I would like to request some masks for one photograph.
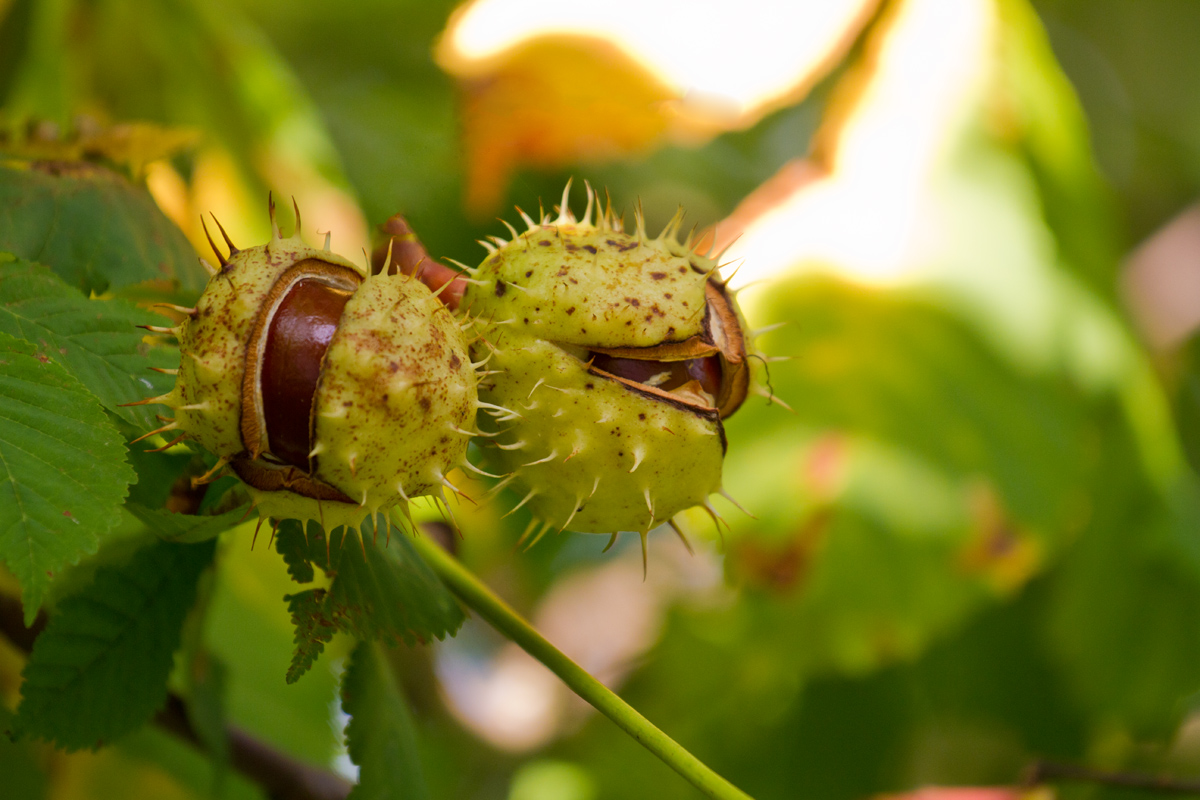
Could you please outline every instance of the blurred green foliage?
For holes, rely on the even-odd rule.
[[[724,569],[716,586],[655,596],[662,630],[636,658],[621,694],[683,745],[753,796],[845,800],[932,784],[1015,784],[1031,761],[1050,758],[1105,768],[1180,772],[1200,766],[1194,723],[1200,679],[1200,482],[1182,454],[1200,452],[1200,364],[1190,349],[1169,360],[1142,348],[1117,293],[1122,254],[1193,200],[1200,186],[1199,7],[1182,0],[1001,0],[994,91],[1006,98],[1007,125],[976,117],[935,180],[957,228],[929,282],[903,288],[867,286],[798,270],[776,280],[752,324],[791,323],[761,339],[765,351],[794,359],[770,365],[770,386],[795,414],[755,398],[730,421],[726,487],[756,518],[733,511],[722,542],[702,532],[697,546]],[[177,299],[201,285],[185,239],[151,204],[138,171],[110,154],[88,161],[87,180],[29,169],[40,136],[69,140],[81,113],[106,124],[135,120],[194,129],[232,159],[235,179],[257,198],[277,175],[266,162],[279,157],[352,196],[372,225],[402,210],[431,252],[473,264],[479,237],[497,230],[465,216],[456,86],[430,56],[454,3],[247,0],[243,2],[0,0],[0,249],[22,258],[0,264],[0,318],[48,321],[50,345],[67,317],[101,330],[107,315],[137,316],[121,299]],[[70,621],[91,578],[185,545],[149,539],[218,538],[215,570],[200,579],[190,636],[168,685],[191,703],[198,728],[219,732],[219,716],[308,763],[329,766],[344,754],[337,677],[350,659],[340,707],[351,716],[349,759],[363,767],[363,793],[382,797],[399,785],[442,798],[687,798],[695,791],[603,718],[581,715],[532,752],[507,752],[474,735],[445,701],[443,652],[427,642],[458,627],[458,611],[436,584],[424,602],[404,594],[432,578],[403,542],[363,550],[363,572],[378,568],[383,580],[342,579],[418,614],[340,627],[399,647],[297,633],[283,596],[300,592],[292,578],[316,579],[322,599],[345,589],[322,561],[324,545],[285,527],[276,543],[298,575],[223,505],[188,523],[156,524],[174,484],[211,466],[178,453],[144,454],[128,457],[140,479],[123,511],[115,494],[92,535],[102,552],[64,577],[65,599],[50,590],[50,618]],[[553,205],[568,175],[583,173],[625,205],[641,197],[651,226],[664,223],[681,201],[702,226],[722,219],[784,164],[806,153],[847,70],[868,58],[863,42],[800,103],[697,147],[664,147],[638,158],[517,175],[508,202]],[[213,786],[233,797],[264,796],[241,777],[215,782],[205,760],[149,727],[93,755],[68,757],[35,743],[0,741],[0,774],[16,797],[102,797],[127,772],[126,797],[204,797]],[[626,556],[626,542],[604,555],[600,537],[558,535],[525,554],[511,551],[528,518],[483,509],[466,517],[458,555],[529,615],[561,586]],[[85,409],[96,441],[135,438],[150,420],[116,404],[133,398],[125,356],[47,350],[45,362],[6,338],[0,379],[79,382],[104,402]],[[24,656],[0,651],[0,727],[10,726]],[[504,643],[467,624],[458,643],[480,664],[496,658]],[[293,686],[284,682],[294,649],[312,655],[326,652]],[[194,175],[200,151],[183,147],[169,161],[186,183]],[[18,316],[33,282],[57,313]],[[291,610],[315,626],[325,609],[306,593]],[[37,537],[0,527],[0,556]],[[38,435],[0,430],[0,454]],[[1068,786],[1070,798],[1114,796],[1108,788]],[[108,482],[130,480],[124,459],[113,457]],[[212,661],[221,678],[205,684],[194,669]],[[39,341],[14,323],[0,333]],[[886,35],[880,15],[862,36]]]

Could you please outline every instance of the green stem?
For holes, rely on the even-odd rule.
[[[412,541],[427,562],[451,590],[466,604],[511,640],[560,677],[566,685],[706,795],[717,800],[751,800],[748,795],[717,774],[555,647],[473,574],[427,536],[418,536]]]

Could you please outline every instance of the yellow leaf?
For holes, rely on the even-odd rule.
[[[80,142],[85,157],[100,157],[114,163],[127,166],[134,175],[141,175],[146,165],[151,162],[169,158],[177,153],[194,147],[202,139],[199,131],[190,128],[170,127],[147,122],[127,122],[96,130],[82,136]]]
[[[136,178],[141,178],[148,163],[168,158],[193,147],[200,141],[201,135],[196,129],[166,126],[148,122],[127,122],[105,126],[88,117],[80,117],[71,131],[63,132],[54,123],[33,121],[23,124],[0,127],[0,151],[12,158],[34,160],[73,161],[104,161],[126,170]]]
[[[456,10],[437,49],[437,62],[463,84],[469,209],[480,215],[498,205],[511,172],[519,166],[554,167],[636,154],[665,143],[697,145],[722,132],[748,128],[768,114],[802,99],[846,54],[879,7],[878,0],[842,0],[781,6],[776,0],[725,0],[707,5],[702,13],[682,14],[672,0],[611,0],[603,4],[575,4],[546,0],[473,0]]]
[[[673,91],[615,46],[601,40],[570,36],[547,36],[531,40],[497,58],[490,68],[462,82],[463,140],[467,165],[467,209],[480,216],[498,207],[512,172],[521,166],[552,168],[573,163],[608,159],[651,148],[668,129],[673,113],[670,102],[677,99]]]

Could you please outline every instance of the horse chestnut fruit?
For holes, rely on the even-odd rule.
[[[493,239],[489,255],[468,277],[460,308],[478,320],[483,332],[472,348],[476,360],[487,360],[489,371],[479,384],[485,412],[479,426],[494,436],[488,463],[524,493],[519,505],[531,508],[540,535],[553,528],[602,533],[634,530],[642,535],[686,508],[707,504],[708,495],[721,492],[722,461],[727,446],[721,419],[734,412],[747,396],[751,379],[743,322],[733,297],[718,277],[716,261],[676,239],[679,216],[656,238],[647,237],[640,211],[635,233],[626,233],[610,205],[601,211],[589,186],[587,212],[578,221],[567,206],[569,184],[557,219],[525,220],[529,228],[508,241]]]
[[[240,250],[225,236],[230,252],[227,258],[214,246],[220,260],[195,308],[185,309],[182,324],[169,330],[179,338],[181,362],[172,392],[143,402],[164,404],[174,409],[174,419],[154,433],[177,430],[220,457],[217,470],[227,465],[246,484],[262,517],[316,520],[327,528],[358,526],[364,518],[418,496],[441,491],[449,471],[464,462],[477,410],[476,378],[460,323],[423,283],[404,274],[376,274],[328,251],[312,248],[299,239],[299,212],[295,234],[281,239],[271,203],[272,239],[266,245]]]

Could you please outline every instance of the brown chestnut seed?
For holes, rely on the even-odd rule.
[[[281,460],[309,472],[316,470],[309,457],[313,444],[312,408],[324,358],[343,310],[352,293],[313,279],[304,279],[294,285],[281,302],[269,326],[260,379],[263,411],[271,453]]]
[[[311,473],[316,469],[308,456],[312,448],[312,406],[326,352],[347,301],[363,280],[352,270],[315,259],[303,259],[283,273],[269,291],[251,331],[242,388],[241,436],[251,459],[266,453]]]
[[[710,279],[705,286],[706,307],[701,333],[680,341],[669,341],[650,347],[591,348],[588,354],[593,368],[626,384],[639,384],[638,389],[649,389],[651,394],[676,395],[672,399],[695,405],[699,411],[715,408],[723,420],[735,412],[748,394],[750,374],[746,364],[746,347],[740,323],[723,286]]]

